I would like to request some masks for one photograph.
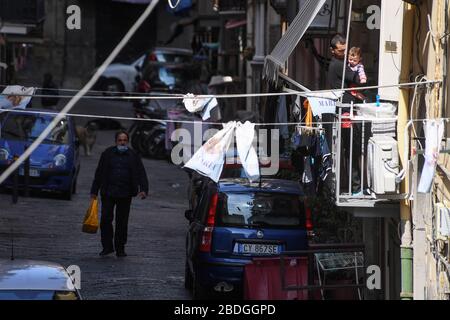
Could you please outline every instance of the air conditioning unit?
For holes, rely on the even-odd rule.
[[[396,140],[389,136],[375,136],[369,139],[367,164],[368,170],[368,185],[370,190],[377,195],[396,194],[398,193],[398,186],[396,180],[396,178],[399,173],[399,165],[398,144]]]

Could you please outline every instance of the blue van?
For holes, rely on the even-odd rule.
[[[257,183],[249,183],[247,179],[221,179],[217,184],[209,180],[200,187],[198,200],[192,210],[187,210],[185,215],[189,222],[189,229],[187,233],[186,246],[185,287],[193,291],[193,295],[196,300],[208,297],[215,292],[242,292],[244,268],[254,257],[274,257],[285,251],[304,250],[308,248],[308,239],[312,232],[312,227],[310,210],[305,207],[304,197],[298,182],[284,180],[264,179]]]
[[[44,191],[56,192],[62,195],[64,199],[71,200],[73,195],[76,191],[77,179],[80,167],[79,150],[79,144],[76,135],[74,121],[69,117],[64,117],[30,156],[29,188]],[[46,110],[33,109],[32,111],[11,111],[0,113],[1,129],[0,134],[0,172],[2,172],[12,163],[15,156],[19,156],[25,151],[50,123],[54,119],[55,115]],[[24,187],[24,165],[19,166],[19,188]],[[4,187],[11,187],[13,180],[11,175],[3,184]]]

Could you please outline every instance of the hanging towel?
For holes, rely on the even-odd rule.
[[[236,129],[236,139],[238,155],[247,176],[250,181],[255,181],[259,179],[260,174],[258,157],[255,149],[253,145],[253,142],[255,134],[255,124],[248,122],[243,123],[245,124],[238,123]]]
[[[418,193],[429,193],[431,189],[434,178],[437,162],[439,155],[441,147],[441,142],[443,137],[444,131],[445,126],[442,120],[438,121],[434,120],[429,120],[426,122],[425,133],[426,142],[425,155],[425,163],[422,172],[418,189]]]
[[[441,219],[440,224],[440,228],[439,232],[442,236],[449,237],[450,237],[450,209],[448,208],[442,208],[440,217]]]
[[[313,116],[311,106],[308,100],[305,100],[303,106],[305,110],[306,114],[305,119],[305,125],[309,127],[313,126],[312,125],[313,120]]]
[[[195,98],[195,95],[191,94],[187,94],[183,100],[183,102],[187,110],[192,113],[200,112],[202,116],[202,120],[208,120],[211,116],[211,110],[218,106],[218,102],[216,98]]]

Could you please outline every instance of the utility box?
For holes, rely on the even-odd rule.
[[[380,40],[379,65],[379,86],[392,85],[398,84],[400,81],[400,67],[402,63],[402,50],[403,28],[403,18],[405,1],[399,0],[381,0],[381,7]],[[398,99],[400,92],[398,87],[388,87],[384,88],[379,88],[378,93],[380,96],[381,100],[392,101],[398,101]]]
[[[398,193],[398,189],[396,181],[396,178],[399,173],[399,165],[398,144],[396,140],[389,136],[375,136],[370,138],[368,146],[368,161],[367,165],[368,169],[368,185],[370,190],[377,195],[394,194]]]

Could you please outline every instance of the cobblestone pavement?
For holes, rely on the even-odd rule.
[[[78,182],[78,192],[72,201],[61,200],[54,196],[46,194],[34,194],[28,198],[20,197],[18,204],[12,205],[10,194],[4,193],[0,194],[0,258],[9,258],[11,249],[11,233],[14,237],[14,251],[16,259],[46,260],[60,263],[64,266],[77,265],[81,268],[81,291],[84,299],[190,299],[190,295],[183,287],[184,267],[184,248],[187,223],[184,217],[184,211],[187,206],[186,194],[187,186],[187,175],[180,169],[165,161],[144,160],[150,183],[150,197],[144,200],[134,199],[130,215],[127,251],[128,257],[119,259],[113,255],[101,258],[97,255],[101,250],[99,233],[92,235],[81,232],[82,221],[89,202],[89,190],[100,153],[113,142],[114,131],[99,131],[92,157],[81,156],[81,170]]]

